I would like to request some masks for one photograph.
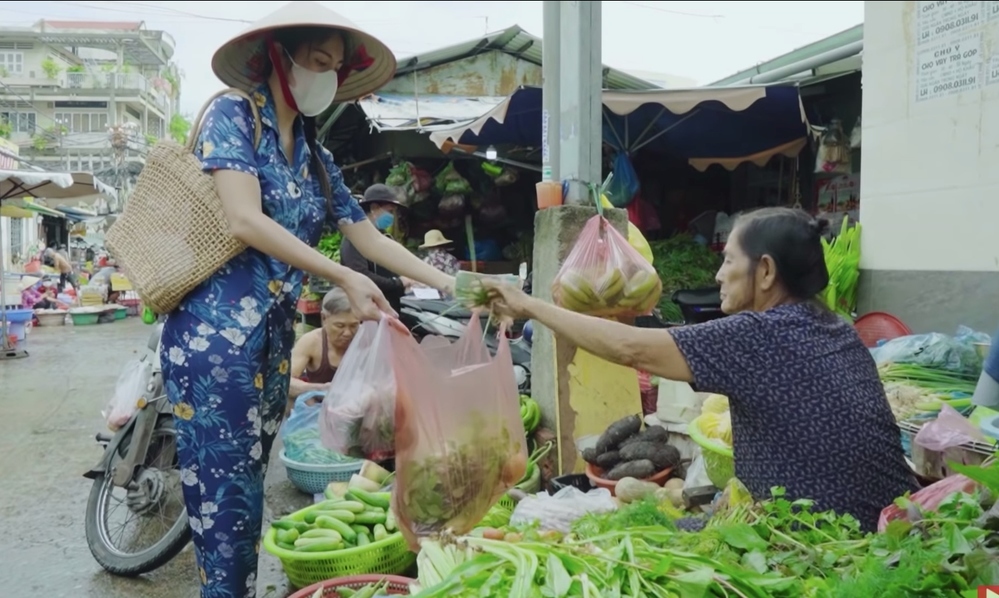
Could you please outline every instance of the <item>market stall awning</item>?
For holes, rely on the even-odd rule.
[[[114,190],[97,179],[93,174],[84,172],[56,172],[12,170],[0,170],[0,201],[25,196],[56,199],[73,198],[94,194],[95,190],[99,193],[113,194]]]
[[[92,219],[99,218],[99,215],[95,212],[89,211],[84,209],[65,206],[57,206],[56,209],[64,214],[70,220],[76,222],[84,221]]]
[[[703,170],[714,163],[731,170],[744,161],[762,164],[777,155],[796,156],[807,143],[808,125],[796,85],[778,85],[643,91],[603,91],[603,140],[615,147],[632,152],[644,148],[684,158],[694,167]],[[542,89],[525,86],[469,125],[434,132],[429,136],[441,148],[450,142],[476,146],[499,145],[517,145],[540,146],[542,133]]]
[[[46,206],[29,201],[23,201],[22,206],[28,210],[46,216],[63,219],[67,217],[64,213]]]
[[[432,131],[447,129],[468,125],[489,112],[508,98],[501,97],[415,96],[388,94],[380,94],[367,97],[357,102],[365,114],[368,121],[377,131],[405,131],[409,130]]]
[[[5,205],[0,206],[0,217],[17,218],[32,218],[36,213],[19,206],[3,204]]]

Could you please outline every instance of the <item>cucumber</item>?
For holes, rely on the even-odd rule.
[[[323,528],[336,531],[341,535],[343,539],[349,542],[355,542],[357,534],[347,523],[335,518],[327,516],[322,516],[317,520],[316,525]]]
[[[376,542],[384,539],[388,537],[388,533],[384,525],[380,524],[376,524],[373,529],[373,538]]]
[[[304,522],[301,522],[288,519],[279,519],[272,522],[271,526],[280,530],[288,530],[295,529],[300,533],[308,530],[309,528],[308,524]]]
[[[278,542],[275,544],[280,548],[284,549],[285,550],[293,551],[296,549],[294,545],[295,544],[290,544]]]
[[[345,501],[340,498],[334,498],[322,501],[313,505],[310,509],[315,510],[334,510],[338,509],[340,504]]]
[[[378,524],[385,524],[387,517],[384,511],[369,510],[356,515],[353,522],[361,524],[373,525]]]
[[[333,510],[329,511],[323,511],[318,513],[318,516],[330,517],[341,521],[348,524],[354,523],[356,519],[356,515],[350,511],[342,510]]]
[[[303,518],[306,524],[314,524],[318,516],[323,513],[313,510],[304,514]]]
[[[370,507],[364,503],[355,501],[343,501],[337,503],[335,510],[345,510],[355,514],[363,512]]]
[[[390,504],[391,494],[382,492],[368,492],[360,488],[354,487],[349,490],[348,494],[369,506],[381,509],[387,509]]]
[[[296,529],[287,530],[279,529],[276,532],[275,539],[277,543],[293,544],[300,536],[300,532]]]
[[[343,536],[333,529],[315,528],[304,533],[300,537],[304,539],[326,539],[334,541],[343,541]]]
[[[394,532],[398,530],[397,522],[394,513],[391,509],[388,509],[386,513],[386,518],[385,525],[386,529],[390,532]]]
[[[358,534],[366,534],[370,536],[371,530],[366,526],[358,524],[352,524],[350,527]]]
[[[358,533],[357,538],[357,546],[364,546],[371,543],[370,539],[366,533]]]
[[[308,552],[312,553],[319,552],[333,552],[344,548],[344,544],[340,542],[325,541],[321,540],[317,542],[300,546],[296,544],[295,551],[302,552]]]

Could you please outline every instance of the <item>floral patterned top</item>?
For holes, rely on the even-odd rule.
[[[343,182],[342,174],[329,151],[322,147],[321,156],[330,180],[333,202],[329,210],[318,179],[310,171],[310,154],[300,119],[296,124],[293,156],[286,157],[279,141],[274,100],[265,84],[251,94],[259,109],[262,129],[259,146],[254,151],[254,117],[247,99],[236,95],[224,95],[215,100],[206,112],[195,154],[202,162],[204,171],[231,170],[250,174],[260,179],[262,211],[311,247],[317,244],[326,225],[337,226],[359,222],[365,219],[364,213]],[[290,316],[301,291],[302,272],[256,250],[248,247],[190,293],[179,306],[238,347],[242,347],[262,323],[270,309],[286,310]]]
[[[429,249],[423,261],[429,265],[450,276],[456,275],[460,269],[460,265],[459,260],[449,253],[443,250],[437,249]]]

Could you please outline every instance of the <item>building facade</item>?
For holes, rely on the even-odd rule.
[[[171,120],[177,112],[180,74],[171,61],[175,48],[174,40],[166,32],[148,30],[142,22],[75,22],[42,20],[29,27],[0,27],[0,135],[19,145],[21,158],[52,170],[90,171],[127,170],[127,162],[141,162],[146,149],[158,139],[169,135]],[[122,133],[127,136],[127,143],[121,143]]]

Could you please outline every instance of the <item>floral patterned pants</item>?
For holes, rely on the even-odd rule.
[[[179,311],[169,316],[163,330],[161,360],[168,398],[172,404],[178,437],[178,452],[186,507],[192,531],[201,583],[201,598],[253,598],[256,594],[256,578],[264,505],[264,476],[268,457],[285,409],[289,380],[289,356],[295,338],[290,320],[273,314],[239,347],[186,312]]]

